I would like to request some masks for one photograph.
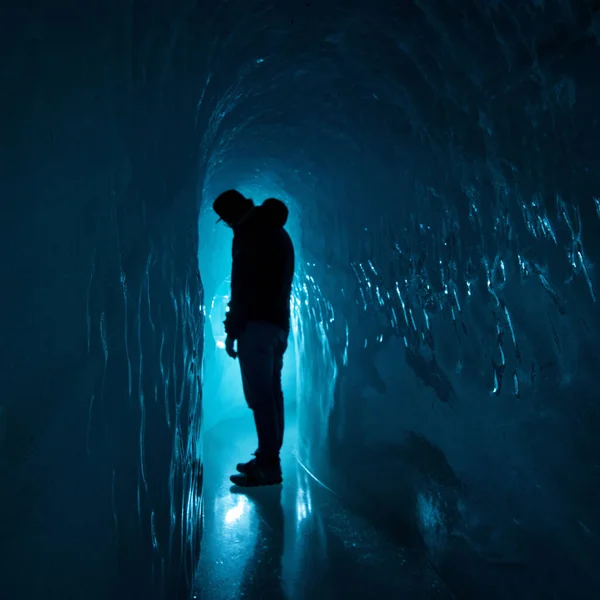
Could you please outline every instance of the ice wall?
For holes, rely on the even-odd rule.
[[[132,8],[132,3],[28,3],[11,11],[1,8],[0,109],[0,257],[1,304],[0,367],[0,573],[2,600],[62,598],[66,599],[185,598],[199,551],[202,465],[201,438],[202,286],[197,269],[197,193],[199,136],[193,121],[202,89],[202,54],[194,54],[185,36],[198,14],[189,6],[148,2]]]

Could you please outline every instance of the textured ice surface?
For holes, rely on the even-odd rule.
[[[198,132],[193,129],[193,116],[202,85],[175,90],[184,72],[160,75],[160,59],[142,57],[142,46],[159,34],[154,26],[117,3],[90,3],[86,7],[64,3],[2,11],[0,75],[2,140],[0,153],[2,332],[0,336],[0,571],[3,600],[41,598],[174,598],[188,587],[200,548],[201,440],[202,287],[197,270],[197,206],[195,180]]]
[[[198,377],[202,357],[203,303],[194,254],[215,251],[202,274],[213,295],[227,268],[225,239],[207,226],[196,235],[198,185],[204,208],[218,192],[234,186],[290,201],[301,260],[295,292],[297,387],[303,458],[328,485],[379,509],[380,527],[415,530],[439,572],[459,597],[494,598],[598,597],[599,460],[597,263],[600,216],[598,169],[598,5],[594,1],[338,1],[276,3],[254,0],[218,2],[65,2],[12,10],[1,17],[0,274],[3,288],[0,387],[0,566],[7,597],[132,598],[173,597],[196,550],[200,420]]]

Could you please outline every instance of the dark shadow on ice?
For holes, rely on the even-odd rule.
[[[399,433],[399,441],[395,444],[380,444],[373,446],[354,447],[350,444],[337,454],[340,460],[346,464],[344,480],[338,482],[338,487],[356,510],[368,517],[370,521],[389,537],[404,546],[424,549],[443,544],[442,533],[448,530],[457,517],[457,505],[461,482],[449,464],[443,451],[423,436],[414,432]],[[423,513],[432,512],[426,507],[435,499],[435,522],[423,523]],[[346,467],[351,464],[352,470]]]

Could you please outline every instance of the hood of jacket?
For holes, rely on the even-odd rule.
[[[273,198],[268,198],[262,204],[251,209],[248,213],[238,224],[236,228],[256,227],[277,228],[284,227],[288,219],[289,211],[286,205],[280,200]]]

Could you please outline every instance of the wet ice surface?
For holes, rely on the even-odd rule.
[[[247,459],[255,443],[249,414],[247,419],[222,423],[206,434],[205,445],[205,528],[194,596],[203,600],[256,599],[275,600],[284,598],[288,600],[380,597],[409,598],[447,598],[451,596],[417,549],[404,547],[394,539],[388,539],[365,519],[348,508],[342,499],[314,479],[297,460],[295,449],[295,430],[289,427],[282,457],[284,485],[241,492],[230,484],[229,477],[238,461]],[[371,510],[378,511],[374,503]]]

